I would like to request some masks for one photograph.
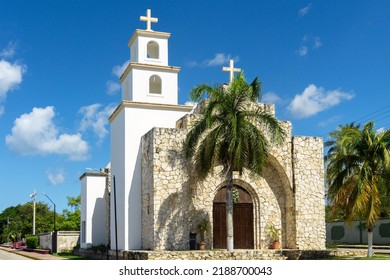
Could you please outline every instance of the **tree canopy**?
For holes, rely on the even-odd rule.
[[[368,255],[372,256],[372,232],[375,221],[379,218],[383,209],[383,204],[388,206],[388,198],[389,188],[388,181],[390,169],[390,130],[379,131],[374,129],[374,122],[368,122],[362,127],[353,123],[342,126],[328,135],[332,139],[325,144],[330,147],[326,156],[327,168],[328,197],[333,209],[345,211],[345,218],[347,222],[357,219],[364,219],[369,235],[369,250]]]
[[[27,203],[9,207],[4,210],[0,215],[0,242],[3,243],[3,242],[20,240],[25,237],[32,234],[33,222],[33,202],[27,202]],[[80,231],[80,212],[79,208],[80,204],[80,196],[76,197],[67,197],[69,206],[71,206],[74,210],[72,211],[64,209],[62,213],[56,213],[56,226],[57,230],[61,230]],[[54,227],[54,212],[52,211],[47,203],[40,202],[36,202],[35,229],[36,234],[48,232],[52,231]]]

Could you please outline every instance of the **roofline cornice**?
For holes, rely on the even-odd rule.
[[[157,109],[161,110],[178,111],[186,112],[190,113],[193,108],[193,106],[182,105],[164,104],[156,103],[136,102],[123,100],[114,111],[110,117],[109,118],[109,122],[111,123],[119,114],[124,108],[131,108],[152,109]]]
[[[147,70],[162,71],[174,73],[178,73],[180,71],[180,67],[172,66],[168,66],[151,64],[147,64],[135,62],[130,62],[129,64],[120,78],[120,80],[121,84],[129,72],[133,69],[140,69]]]
[[[136,29],[136,30],[130,39],[128,43],[129,48],[133,43],[135,39],[139,36],[150,37],[152,38],[167,39],[169,38],[171,34],[166,32],[152,31]]]

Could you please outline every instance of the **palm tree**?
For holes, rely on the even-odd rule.
[[[228,251],[233,251],[233,171],[238,171],[241,175],[244,168],[260,175],[267,159],[270,143],[282,144],[285,134],[281,125],[274,117],[255,105],[261,95],[259,78],[255,78],[251,84],[247,84],[242,72],[227,86],[212,86],[202,83],[191,90],[191,101],[198,102],[207,97],[201,110],[199,119],[188,133],[185,142],[185,152],[187,159],[192,159],[194,169],[202,181],[217,165],[222,165],[222,171],[226,179],[226,203],[227,247]]]
[[[346,221],[350,222],[354,219],[364,219],[368,232],[368,256],[372,256],[373,252],[372,248],[373,242],[373,227],[381,212],[381,197],[384,189],[382,185],[384,181],[384,176],[389,173],[390,161],[390,130],[378,131],[373,129],[375,123],[369,122],[360,129],[360,125],[350,124],[341,127],[329,134],[331,140],[324,144],[330,147],[326,157],[327,165],[327,179],[329,187],[328,194],[331,203],[336,207],[340,207],[345,210],[346,217]]]

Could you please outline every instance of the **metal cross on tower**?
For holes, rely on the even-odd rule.
[[[233,80],[234,76],[234,72],[239,72],[242,70],[239,68],[234,68],[234,62],[235,61],[231,60],[229,62],[229,67],[224,67],[223,66],[222,71],[229,72],[230,80],[229,79],[229,84],[231,84]]]
[[[147,27],[146,30],[151,31],[152,31],[151,26],[152,21],[153,23],[157,23],[158,22],[158,18],[155,18],[151,17],[151,9],[147,9],[147,11],[146,16],[140,16],[140,21],[145,21],[147,23]]]

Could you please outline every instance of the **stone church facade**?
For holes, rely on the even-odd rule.
[[[248,172],[234,175],[234,184],[251,198],[242,205],[249,209],[237,213],[237,220],[244,220],[247,224],[240,226],[253,231],[250,233],[235,229],[235,248],[245,249],[267,249],[271,243],[265,228],[271,223],[281,230],[281,240],[282,248],[317,249],[325,249],[325,221],[323,159],[323,147],[322,138],[295,136],[291,136],[291,122],[281,121],[287,135],[285,144],[281,147],[272,147],[270,159],[265,168],[262,176],[253,175]],[[206,242],[211,250],[217,244],[225,242],[219,238],[226,238],[215,230],[220,224],[224,224],[225,213],[218,213],[217,208],[222,202],[215,201],[219,192],[224,188],[226,183],[220,173],[221,167],[217,166],[212,174],[202,181],[198,180],[184,154],[184,140],[197,114],[185,116],[176,122],[176,129],[154,128],[142,137],[142,244],[144,249],[157,250],[182,250],[189,249],[189,232],[196,232],[197,225],[204,217],[210,221],[211,229],[206,236]],[[258,104],[269,112],[274,113],[274,105]],[[244,235],[245,244],[236,239],[243,238],[237,235]]]
[[[204,180],[199,180],[184,156],[184,140],[194,121],[199,117],[200,105],[195,108],[178,104],[178,94],[177,75],[181,68],[168,65],[168,45],[169,33],[153,31],[150,23],[157,22],[148,9],[147,16],[139,18],[147,23],[147,29],[135,31],[129,42],[130,52],[130,62],[120,79],[122,87],[122,101],[109,119],[111,127],[111,146],[109,167],[99,174],[87,172],[81,176],[81,249],[108,243],[111,250],[192,250],[190,240],[197,234],[197,243],[201,240],[196,226],[204,219],[209,220],[210,228],[205,237],[208,249],[226,249],[225,189],[226,183],[220,172],[222,167],[216,166],[213,173]],[[261,176],[245,172],[240,176],[234,173],[234,181],[236,197],[234,207],[234,248],[239,249],[267,249],[271,243],[265,227],[273,223],[280,231],[281,247],[305,250],[325,249],[325,200],[322,138],[315,137],[293,136],[291,122],[279,121],[286,131],[286,141],[281,147],[272,147],[269,160]],[[269,113],[275,115],[274,104],[254,104]],[[236,72],[231,61],[230,78]]]

